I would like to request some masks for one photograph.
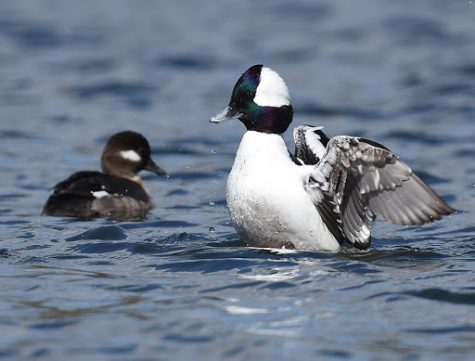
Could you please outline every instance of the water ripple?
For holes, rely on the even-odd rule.
[[[426,42],[435,42],[437,43],[451,41],[455,38],[447,32],[442,23],[434,19],[428,17],[406,16],[394,16],[384,21],[384,26],[389,35],[393,37],[402,44],[407,45],[417,45]]]
[[[75,236],[69,237],[64,240],[68,242],[87,239],[92,240],[92,239],[103,240],[120,240],[127,239],[127,234],[125,230],[118,226],[113,225],[109,226],[102,226],[90,229]]]
[[[187,55],[181,55],[171,56],[160,58],[157,62],[158,67],[170,67],[176,69],[180,69],[199,70],[203,71],[204,70],[215,69],[218,64],[216,62],[213,58],[201,57],[194,54]]]
[[[73,86],[67,89],[67,93],[73,97],[84,101],[97,99],[104,96],[107,97],[112,97],[124,102],[130,106],[136,108],[147,108],[153,103],[153,99],[157,88],[153,85],[137,82],[129,82],[117,80],[113,80],[108,82],[103,82],[95,84]]]
[[[380,120],[386,117],[379,111],[372,109],[367,109],[352,107],[343,106],[333,107],[326,105],[322,105],[314,103],[304,103],[295,107],[298,114],[315,116],[330,117],[344,117],[355,118],[361,120]]]
[[[103,35],[100,33],[90,28],[84,28],[77,32],[66,34],[55,27],[54,25],[42,22],[28,21],[26,19],[16,20],[12,20],[0,19],[0,33],[6,36],[20,46],[33,49],[52,48],[63,46],[82,45],[99,45],[103,40]]]
[[[454,292],[439,288],[427,288],[420,290],[409,291],[401,292],[387,292],[379,293],[372,295],[367,298],[368,299],[383,297],[387,298],[388,301],[392,301],[399,300],[403,296],[411,296],[424,299],[455,304],[475,305],[475,293],[467,292]]]
[[[406,332],[416,333],[429,334],[444,334],[465,333],[474,333],[475,331],[475,326],[468,325],[466,326],[455,327],[435,328],[422,328],[406,329]]]
[[[21,139],[30,140],[39,139],[39,136],[35,134],[26,131],[22,131],[13,129],[9,130],[8,129],[4,130],[0,130],[0,139]]]
[[[427,288],[422,290],[416,291],[409,291],[405,293],[405,294],[421,298],[432,300],[445,302],[459,304],[475,305],[475,293],[468,293],[452,292],[444,289],[436,288]]]
[[[389,139],[400,140],[406,142],[413,142],[425,144],[429,146],[433,146],[440,145],[446,143],[450,143],[454,141],[454,139],[452,139],[446,135],[442,136],[436,136],[433,134],[426,134],[424,133],[405,130],[394,130],[387,133],[383,135],[384,138]]]

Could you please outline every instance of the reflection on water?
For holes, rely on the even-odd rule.
[[[379,359],[473,359],[475,230],[471,214],[475,203],[474,43],[473,5],[468,2],[421,1],[410,5],[388,1],[365,0],[357,5],[339,1],[206,2],[136,1],[64,2],[59,0],[21,1],[0,2],[0,310],[0,358],[62,360],[66,358],[94,360],[209,359]],[[287,79],[295,106],[295,124],[323,124],[329,135],[352,134],[371,138],[393,149],[457,209],[457,214],[426,227],[395,227],[380,222],[375,226],[373,247],[366,251],[346,249],[337,254],[247,248],[238,238],[230,222],[225,203],[225,181],[244,127],[236,122],[211,127],[207,119],[221,109],[239,72],[261,61],[273,67]],[[52,185],[78,169],[99,169],[98,155],[111,133],[128,128],[145,133],[170,178],[144,177],[158,206],[144,222],[82,221],[38,216]]]

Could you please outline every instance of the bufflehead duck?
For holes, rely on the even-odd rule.
[[[144,169],[163,176],[167,173],[153,161],[151,157],[150,145],[144,136],[136,132],[130,131],[124,131],[116,134],[111,137],[104,148],[101,158],[102,173],[97,171],[80,171],[73,174],[68,178],[55,186],[52,194],[47,201],[43,209],[42,215],[59,216],[69,216],[87,219],[100,217],[118,220],[142,220],[154,206],[153,202],[144,186],[142,179],[136,174]]]
[[[451,214],[453,210],[396,155],[382,145],[364,138],[347,136],[337,136],[330,139],[322,132],[322,127],[300,126],[294,129],[295,154],[291,155],[281,135],[287,130],[292,120],[293,110],[287,86],[281,77],[274,71],[262,65],[254,65],[245,71],[235,85],[228,106],[209,121],[217,123],[225,119],[239,119],[245,126],[247,131],[242,138],[227,183],[227,202],[231,218],[239,235],[249,246],[277,248],[288,247],[304,250],[337,251],[344,242],[361,249],[369,247],[371,241],[370,228],[376,216],[400,225],[419,225],[438,219],[443,215]]]

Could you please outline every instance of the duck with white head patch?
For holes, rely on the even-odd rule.
[[[347,136],[337,136],[330,139],[321,131],[322,127],[300,126],[294,129],[295,155],[291,154],[281,136],[292,122],[293,110],[287,86],[281,77],[271,69],[262,65],[254,65],[244,72],[235,85],[228,105],[225,110],[210,120],[214,124],[226,119],[239,119],[247,128],[239,146],[227,184],[227,202],[232,220],[239,235],[249,246],[277,248],[287,247],[305,250],[338,251],[341,244],[348,243],[358,248],[367,248],[371,242],[370,228],[376,216],[400,225],[413,225],[427,223],[452,213],[452,209],[396,155],[380,144],[363,138]]]
[[[101,164],[103,173],[96,171],[82,171],[74,173],[70,177],[56,185],[52,194],[47,201],[43,209],[43,215],[58,216],[68,216],[89,219],[99,217],[120,220],[141,220],[155,206],[137,173],[142,170],[147,170],[162,176],[167,173],[152,160],[150,146],[147,140],[139,133],[131,131],[124,131],[115,134],[108,140],[101,157]]]

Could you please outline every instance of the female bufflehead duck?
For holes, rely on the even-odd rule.
[[[53,193],[46,202],[42,214],[53,216],[69,216],[87,219],[100,217],[119,220],[139,220],[144,218],[154,205],[147,191],[144,187],[142,179],[136,174],[144,169],[163,176],[167,173],[151,159],[150,146],[145,137],[138,133],[131,131],[124,131],[114,135],[108,140],[101,157],[101,164],[103,173],[96,171],[80,171],[73,174],[68,178],[55,186]]]
[[[401,225],[418,225],[438,219],[443,215],[451,214],[453,210],[396,155],[380,144],[364,138],[345,136],[337,136],[330,139],[321,131],[322,127],[300,126],[294,129],[295,155],[290,153],[281,135],[286,131],[292,121],[293,110],[287,86],[281,77],[271,69],[262,65],[254,65],[243,73],[235,85],[228,106],[209,121],[217,123],[225,119],[239,119],[247,128],[239,146],[227,183],[227,202],[232,220],[239,235],[250,246],[275,248],[288,247],[304,250],[316,250],[337,251],[345,241],[360,249],[369,247],[371,239],[370,228],[376,216]]]

